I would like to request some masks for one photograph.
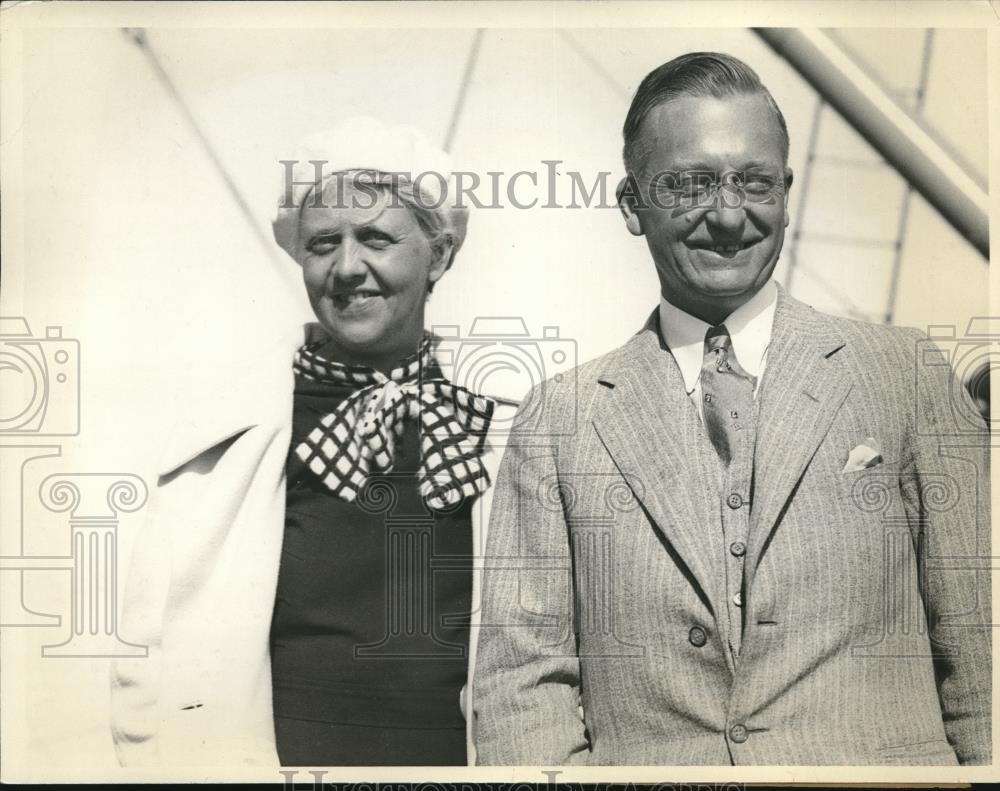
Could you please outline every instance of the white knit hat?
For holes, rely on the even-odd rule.
[[[464,240],[468,217],[467,207],[455,207],[456,191],[453,183],[451,158],[446,152],[433,146],[419,130],[411,126],[390,127],[371,117],[353,117],[329,130],[309,136],[297,148],[290,168],[286,164],[282,169],[277,209],[272,225],[275,240],[293,259],[297,248],[300,206],[316,186],[332,174],[357,170],[402,175],[418,187],[420,197],[426,207],[441,213],[454,239],[453,251],[457,251]]]

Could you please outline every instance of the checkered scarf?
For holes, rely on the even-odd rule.
[[[490,485],[489,477],[481,458],[495,403],[443,378],[423,379],[422,372],[436,366],[431,348],[432,337],[426,333],[417,352],[393,368],[388,376],[367,366],[349,365],[325,359],[316,352],[324,340],[307,343],[296,352],[293,367],[296,373],[310,380],[354,387],[354,391],[321,421],[295,449],[296,454],[333,494],[350,503],[355,500],[369,475],[392,471],[395,441],[402,435],[406,418],[419,419],[421,431],[421,460],[419,472],[419,491],[430,509],[442,510],[483,492]]]

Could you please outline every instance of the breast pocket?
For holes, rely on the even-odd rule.
[[[902,498],[900,484],[900,466],[898,461],[885,461],[873,467],[859,470],[834,474],[834,488],[843,511],[849,518],[866,520],[888,516],[896,512],[902,513]]]

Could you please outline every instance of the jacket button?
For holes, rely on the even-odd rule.
[[[736,557],[742,557],[746,551],[746,546],[744,542],[736,541],[731,544],[729,549],[732,555]]]
[[[705,630],[699,626],[695,626],[690,629],[688,637],[691,644],[696,647],[701,647],[705,645],[707,641],[707,636]]]
[[[738,509],[743,505],[744,501],[741,495],[737,493],[733,493],[728,496],[726,501],[728,506],[732,509]]]
[[[732,741],[736,743],[743,743],[748,740],[749,733],[746,727],[740,723],[731,727],[729,734]]]
[[[732,598],[733,604],[738,607],[742,607],[743,603],[742,596],[742,592],[736,592]]]

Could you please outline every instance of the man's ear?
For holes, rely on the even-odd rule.
[[[784,202],[784,224],[787,228],[790,222],[790,217],[788,209],[789,205],[789,201],[790,189],[793,182],[793,173],[792,169],[786,166],[784,173],[784,194],[783,198]]]
[[[635,182],[630,176],[626,176],[619,183],[616,190],[617,203],[625,221],[626,228],[633,236],[642,236],[643,232],[639,218],[636,212],[637,198],[635,191]]]

